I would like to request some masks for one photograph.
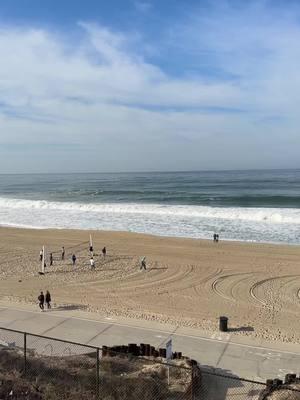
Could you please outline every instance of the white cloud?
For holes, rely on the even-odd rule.
[[[81,22],[81,41],[71,45],[67,37],[55,35],[46,30],[6,27],[0,29],[0,129],[0,167],[3,172],[11,170],[4,153],[7,146],[25,144],[31,148],[23,165],[18,153],[10,151],[9,157],[15,159],[15,169],[52,170],[59,168],[78,171],[78,162],[73,160],[74,146],[82,146],[80,170],[160,169],[231,168],[276,166],[276,162],[288,166],[297,161],[295,146],[300,144],[297,129],[300,122],[298,117],[300,52],[298,48],[300,28],[290,15],[284,16],[282,25],[278,25],[277,15],[268,16],[257,6],[238,10],[213,8],[211,15],[194,14],[184,23],[180,23],[171,33],[171,42],[176,44],[177,51],[201,63],[205,53],[207,66],[219,69],[224,75],[214,77],[208,72],[200,72],[192,77],[173,77],[162,67],[147,61],[130,36],[93,24]],[[58,159],[54,166],[47,158],[41,161],[40,147],[49,144],[61,145],[66,150],[57,155]],[[249,148],[256,155],[257,161],[248,156]],[[149,158],[141,157],[146,148]],[[90,157],[99,150],[99,158]],[[288,159],[283,156],[282,151],[288,152]],[[228,74],[234,75],[236,79],[228,79]],[[36,165],[31,159],[36,155]]]
[[[192,13],[184,24],[175,25],[170,32],[171,42],[184,46],[181,50],[187,54],[193,55],[194,59],[204,60],[208,69],[212,68],[223,74],[235,77],[241,91],[240,106],[245,106],[249,110],[261,111],[265,113],[282,113],[290,116],[297,113],[295,105],[300,99],[299,83],[300,50],[298,45],[300,38],[300,6],[295,6],[276,8],[275,4],[270,7],[266,1],[247,2],[243,5],[232,6],[232,3],[225,1],[216,2],[208,13]]]

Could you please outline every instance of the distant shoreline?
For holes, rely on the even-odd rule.
[[[0,224],[0,230],[5,229],[19,230],[30,231],[42,231],[59,232],[63,231],[70,232],[86,232],[108,234],[123,234],[136,235],[148,237],[167,239],[189,240],[193,241],[208,242],[213,242],[213,238],[210,239],[206,238],[198,238],[179,236],[171,236],[137,232],[131,231],[106,230],[96,229],[90,229],[88,228],[84,229],[62,228],[35,227],[19,226],[8,225]],[[220,236],[219,243],[223,242],[228,243],[232,243],[244,245],[254,245],[269,246],[290,246],[295,247],[300,246],[300,243],[267,242],[261,241],[241,240],[227,239]]]
[[[241,241],[249,243],[298,244],[300,240],[300,196],[299,192],[300,178],[300,170],[268,170],[257,172],[252,171],[205,172],[159,173],[87,174],[63,174],[6,176],[2,175],[0,179],[0,224],[4,226],[13,226],[27,228],[75,229],[90,230],[121,231],[147,233],[164,237],[181,237],[210,240],[214,233],[219,233],[222,240]]]

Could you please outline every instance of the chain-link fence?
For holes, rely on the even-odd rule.
[[[264,383],[261,383],[243,379],[243,380],[237,377],[228,375],[223,375],[207,371],[201,370],[201,394],[200,398],[207,400],[220,400],[229,399],[242,400],[246,399],[257,400],[260,398],[260,395],[266,386]]]
[[[17,331],[4,328],[0,328],[0,399],[54,400],[58,399],[87,400],[203,400],[242,400],[246,399],[257,400],[300,400],[300,392],[297,387],[299,378],[290,374],[285,383],[278,380],[270,381],[266,384],[243,379],[235,376],[222,375],[199,367],[195,361],[179,357],[168,364],[163,357],[157,357],[153,348],[153,355],[146,357],[139,346],[133,345],[134,351],[128,346],[120,346],[112,348],[99,348]]]
[[[8,329],[0,327],[0,399],[60,399],[83,399],[122,400],[129,399],[146,400],[155,399],[160,400],[167,399],[172,400],[193,399],[192,382],[193,378],[192,367],[182,360],[173,365],[165,363],[161,359],[152,357],[143,357],[128,352],[128,346],[123,346],[128,353],[117,352],[111,349],[104,349]]]
[[[0,345],[1,351],[0,363],[1,381],[6,383],[4,386],[0,384],[0,398],[6,398],[7,392],[11,393],[10,399],[16,398],[41,399],[96,399],[98,394],[97,375],[97,367],[100,349],[73,343],[59,340],[1,328],[0,331]]]
[[[287,374],[285,383],[278,379],[271,380],[267,380],[267,384],[265,383],[241,378],[237,376],[227,374],[225,375],[201,368],[201,377],[200,384],[196,387],[197,395],[196,399],[207,400],[279,400],[300,400],[300,377],[292,376],[293,380],[288,378],[291,374]]]
[[[150,400],[154,399],[160,400],[167,399],[171,400],[192,399],[190,386],[192,381],[191,367],[183,365],[172,365],[161,362],[156,359],[149,359],[132,355],[117,353],[109,350],[106,355],[101,358],[100,364],[99,387],[100,392],[103,399],[115,399]],[[186,363],[182,360],[182,364]]]

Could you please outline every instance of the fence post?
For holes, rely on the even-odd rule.
[[[197,387],[195,387],[196,383],[198,386],[197,371],[197,361],[193,360],[191,360],[191,400],[195,400],[195,399],[197,395]]]
[[[25,331],[24,333],[24,373],[25,377],[27,373],[27,335]]]
[[[99,385],[100,384],[99,379],[100,367],[99,352],[99,348],[97,348],[96,353],[97,364],[96,365],[96,399],[98,400],[100,398],[100,394]]]
[[[193,388],[194,384],[194,367],[195,366],[191,365],[191,400],[194,400],[194,386]]]

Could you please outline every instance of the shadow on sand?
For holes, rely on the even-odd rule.
[[[87,310],[87,306],[85,305],[81,305],[71,304],[69,305],[63,305],[53,308],[49,309],[52,311],[66,311],[83,310]]]
[[[254,330],[255,329],[251,326],[243,326],[239,327],[232,327],[228,328],[228,332],[253,332]]]
[[[257,400],[260,394],[265,388],[265,384],[263,383],[242,379],[230,371],[219,368],[215,368],[204,365],[199,365],[201,370],[201,386],[198,393],[199,397],[208,400],[240,399]]]

